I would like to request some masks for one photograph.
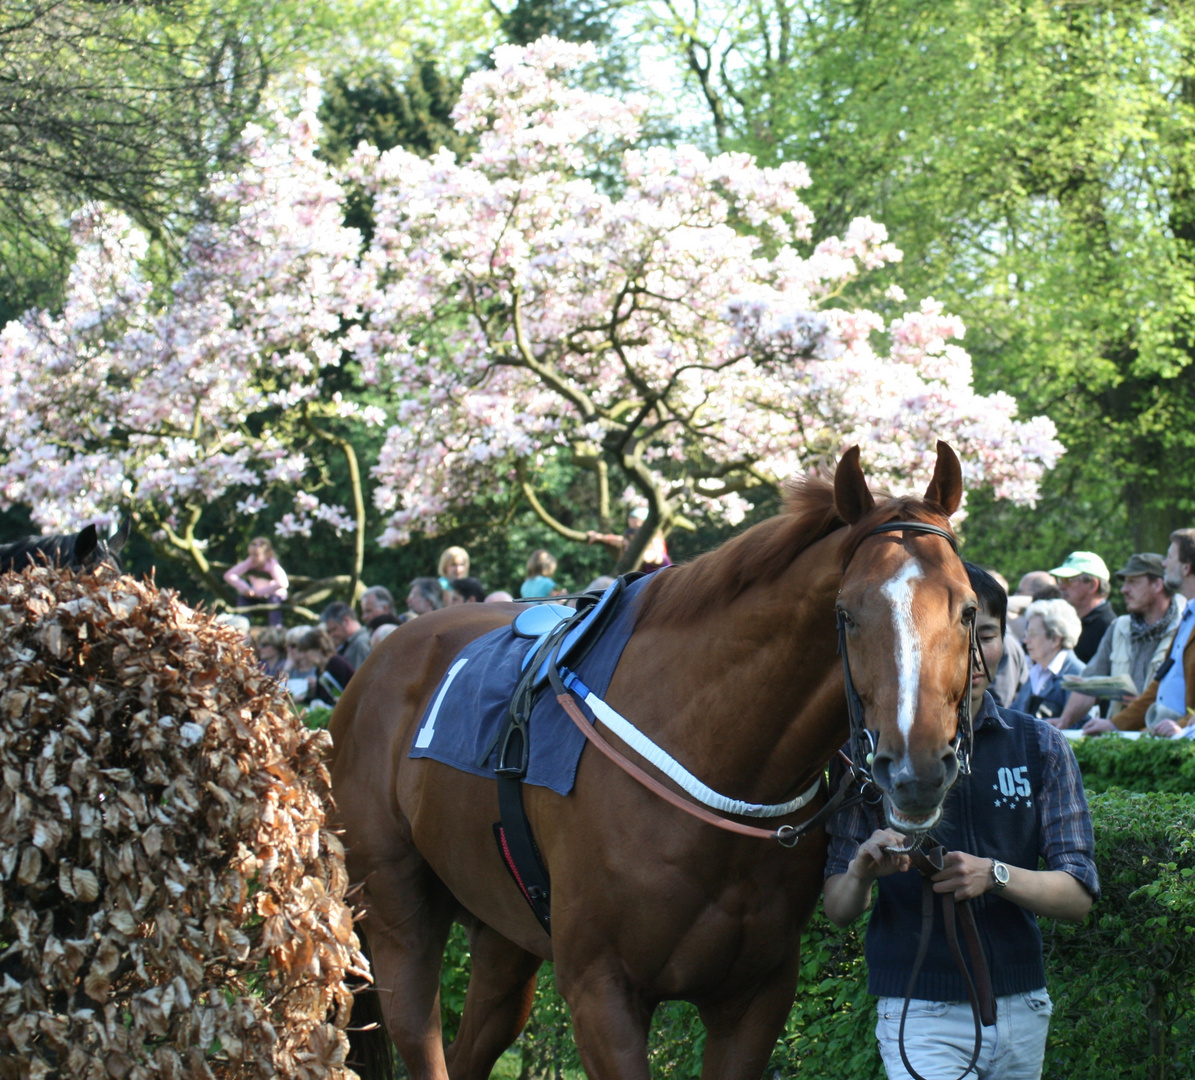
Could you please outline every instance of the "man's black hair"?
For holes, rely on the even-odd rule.
[[[998,618],[1002,637],[1006,632],[1008,597],[1004,589],[994,577],[987,571],[975,564],[964,561],[963,565],[968,575],[971,586],[977,597],[980,607],[989,615]]]
[[[326,606],[322,613],[321,620],[324,624],[332,623],[341,624],[351,617],[355,619],[355,612],[350,605],[342,601],[336,601]]]
[[[476,602],[484,602],[486,597],[486,591],[481,581],[474,577],[463,577],[450,582],[450,587],[466,600]]]

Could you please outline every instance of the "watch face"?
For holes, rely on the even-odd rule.
[[[994,877],[998,885],[1003,886],[1007,884],[1009,879],[1009,871],[1007,866],[999,862],[995,862],[993,868]]]

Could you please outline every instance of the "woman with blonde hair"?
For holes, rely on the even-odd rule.
[[[556,585],[551,576],[556,571],[557,559],[544,549],[536,549],[529,558],[526,568],[526,575],[520,589],[520,596],[525,599],[547,597],[556,592]]]
[[[438,564],[438,573],[441,590],[449,589],[452,581],[468,576],[470,571],[470,557],[464,548],[457,546],[450,546],[441,553]]]

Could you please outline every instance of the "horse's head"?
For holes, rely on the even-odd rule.
[[[126,516],[116,534],[106,540],[100,537],[97,527],[93,524],[88,525],[72,538],[66,538],[70,548],[65,554],[67,565],[78,567],[89,567],[104,563],[112,564],[118,570],[122,569],[118,555],[131,534],[132,518]]]
[[[961,501],[962,479],[958,459],[949,446],[939,441],[935,473],[923,500],[895,500],[877,505],[860,469],[858,447],[846,453],[835,475],[835,499],[839,515],[853,527],[844,544],[846,564],[837,604],[847,663],[849,704],[872,735],[875,744],[870,773],[884,797],[889,824],[905,834],[930,829],[940,817],[941,805],[959,770],[960,715],[969,719],[971,629],[978,605],[954,546],[948,520]],[[930,529],[884,528],[898,522],[926,525]]]

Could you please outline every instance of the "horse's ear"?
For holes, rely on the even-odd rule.
[[[961,502],[963,491],[963,484],[961,467],[958,457],[950,446],[940,439],[937,443],[937,459],[933,476],[925,494],[925,501],[936,503],[942,507],[948,517],[954,514]]]
[[[107,545],[109,553],[114,554],[118,554],[121,550],[131,535],[132,525],[132,516],[126,515],[121,524],[117,532],[108,540]]]
[[[860,448],[856,446],[849,449],[839,461],[835,474],[834,489],[836,510],[841,518],[848,524],[854,524],[864,516],[876,503],[869,489],[860,464]]]
[[[74,547],[74,562],[78,565],[83,565],[96,549],[98,545],[98,533],[94,523],[86,526],[76,535]]]

